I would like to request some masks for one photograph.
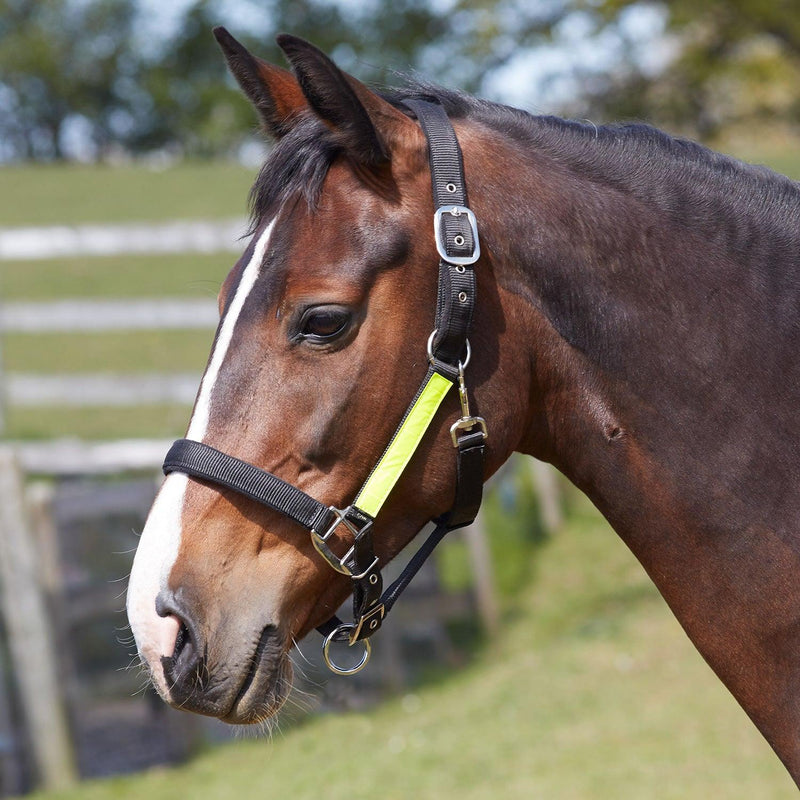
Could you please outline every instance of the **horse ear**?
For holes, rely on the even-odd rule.
[[[403,131],[417,130],[409,118],[358,80],[340,70],[327,55],[305,40],[286,34],[277,36],[277,42],[286,55],[294,70],[301,88],[310,106],[325,123],[339,135],[342,144],[354,160],[367,166],[374,166],[387,162],[391,156],[391,150],[399,141]]]
[[[213,29],[213,33],[225,56],[229,68],[245,94],[255,107],[267,132],[280,139],[290,131],[299,112],[309,106],[294,75],[287,70],[269,64],[254,56],[222,26]]]

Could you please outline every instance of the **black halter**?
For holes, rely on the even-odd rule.
[[[475,278],[473,266],[480,254],[476,219],[468,207],[461,151],[454,131],[441,105],[434,99],[405,101],[405,105],[416,115],[427,138],[435,208],[434,233],[440,260],[435,328],[428,341],[429,370],[385,451],[352,504],[344,510],[326,506],[273,474],[196,441],[178,439],[168,452],[163,467],[165,474],[177,472],[227,487],[284,514],[310,531],[314,547],[333,569],[351,578],[353,591],[353,623],[343,623],[336,615],[317,629],[325,636],[324,655],[328,667],[339,674],[352,674],[365,666],[371,653],[368,638],[377,631],[396,600],[447,532],[471,524],[481,504],[486,427],[483,419],[470,414],[464,372],[470,357],[468,334],[475,302]],[[458,384],[462,415],[450,428],[457,459],[457,477],[454,502],[449,512],[436,520],[436,527],[395,582],[384,591],[378,558],[374,554],[372,535],[374,518],[424,433],[445,394],[453,384]],[[348,669],[335,665],[328,652],[332,642],[346,640],[350,646],[361,640],[366,649],[358,665]],[[352,546],[341,558],[332,552],[328,543],[342,525],[352,537]]]

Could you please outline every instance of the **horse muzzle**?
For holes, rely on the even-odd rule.
[[[291,685],[292,670],[283,636],[275,625],[269,624],[251,634],[235,631],[218,630],[212,642],[188,613],[183,612],[160,596],[156,605],[160,616],[169,621],[171,630],[175,631],[174,641],[165,648],[166,639],[161,642],[162,654],[156,663],[148,664],[155,676],[160,671],[164,678],[153,680],[164,700],[175,708],[218,718],[230,724],[250,724],[260,722],[274,715],[280,708],[288,695]]]

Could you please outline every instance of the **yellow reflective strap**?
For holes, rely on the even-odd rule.
[[[375,518],[411,458],[443,399],[454,383],[437,373],[432,373],[375,469],[361,489],[354,502],[355,506]]]

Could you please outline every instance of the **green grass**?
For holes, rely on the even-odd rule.
[[[582,507],[564,532],[538,550],[536,577],[519,595],[516,610],[497,641],[463,671],[443,673],[412,693],[367,712],[322,716],[263,741],[245,741],[217,748],[179,768],[154,770],[144,775],[84,784],[70,793],[34,795],[37,800],[182,800],[237,800],[244,797],[416,800],[435,798],[443,800],[619,800],[707,798],[778,800],[796,797],[796,790],[774,754],[692,647],[633,557],[583,500]]]
[[[119,372],[123,373],[175,371],[182,372],[202,371],[206,364],[214,334],[212,330],[153,331],[58,334],[10,334],[5,337],[3,358],[5,367],[9,372],[44,373]]]
[[[177,438],[185,433],[191,413],[191,407],[180,405],[149,405],[151,406],[68,408],[42,406],[21,408],[11,407],[5,411],[5,436],[10,439],[21,440],[44,440],[63,437],[74,437],[91,440],[135,438]]]
[[[163,221],[173,219],[232,217],[247,214],[247,194],[257,172],[228,162],[188,162],[161,171],[136,166],[122,167],[74,165],[32,165],[0,167],[0,182],[4,188],[0,200],[0,226],[46,225],[91,222]]]
[[[0,261],[0,291],[4,300],[48,300],[74,297],[83,298],[159,297],[176,296],[191,298],[215,298],[224,278],[237,259],[236,253],[217,253],[213,254],[199,254],[144,256],[140,255],[32,261]]]

